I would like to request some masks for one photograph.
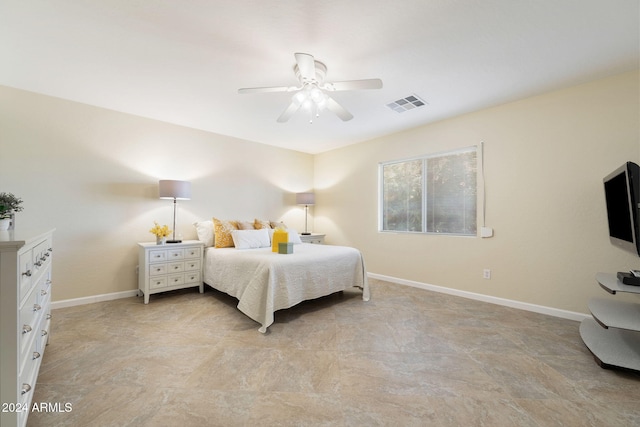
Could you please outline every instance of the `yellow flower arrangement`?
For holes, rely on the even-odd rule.
[[[171,231],[167,225],[160,226],[155,220],[154,222],[155,226],[151,229],[149,231],[157,237],[168,237],[171,232]]]

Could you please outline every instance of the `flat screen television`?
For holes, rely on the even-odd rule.
[[[608,175],[604,179],[605,198],[610,240],[613,245],[640,256],[640,220],[639,216],[640,208],[640,167],[631,161],[626,163]]]

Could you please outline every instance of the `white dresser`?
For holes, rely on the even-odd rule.
[[[2,405],[0,416],[0,426],[25,426],[28,416],[40,366],[49,335],[51,319],[51,278],[53,250],[53,230],[43,231],[13,230],[0,232],[0,401]]]
[[[198,286],[200,293],[204,292],[202,271],[203,261],[204,243],[197,240],[188,240],[181,243],[159,245],[152,243],[139,243],[138,284],[139,291],[144,294],[144,303],[148,305],[150,295],[167,291]]]

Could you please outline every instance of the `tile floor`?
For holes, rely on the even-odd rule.
[[[580,339],[576,322],[371,279],[372,300],[363,303],[360,291],[347,291],[276,313],[276,322],[264,336],[257,331],[259,325],[238,312],[235,299],[209,289],[202,296],[195,289],[153,295],[148,306],[139,297],[54,310],[51,342],[46,350],[33,402],[71,404],[71,412],[32,412],[27,426],[504,426],[640,426],[640,374],[600,369]]]

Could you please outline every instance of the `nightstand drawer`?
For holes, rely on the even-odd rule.
[[[168,259],[169,261],[174,260],[182,260],[184,257],[184,249],[170,249],[172,250],[168,250]]]
[[[167,251],[163,250],[152,250],[150,251],[149,252],[149,262],[152,263],[161,262],[165,262],[167,259]]]
[[[187,258],[201,258],[202,254],[202,249],[201,247],[197,247],[195,248],[186,248],[185,250],[184,257]]]
[[[155,289],[165,287],[167,286],[167,277],[165,276],[161,276],[163,277],[151,278],[149,280],[149,288],[151,289]]]
[[[149,265],[149,275],[151,276],[164,275],[167,273],[167,264],[162,263],[164,264],[155,264]]]
[[[175,273],[179,273],[184,271],[185,267],[185,263],[183,262],[172,262],[167,264],[167,272],[168,274]]]
[[[174,275],[169,275],[167,278],[167,286],[178,286],[184,284],[184,275],[182,274],[178,274]]]
[[[200,271],[193,271],[195,272],[185,273],[184,278],[184,283],[201,283],[201,275]]]
[[[196,259],[198,260],[189,260],[184,262],[184,270],[187,271],[200,271],[201,267],[201,263],[200,259]]]
[[[323,234],[310,234],[306,235],[300,235],[300,238],[303,243],[318,244],[324,244],[325,235]]]

